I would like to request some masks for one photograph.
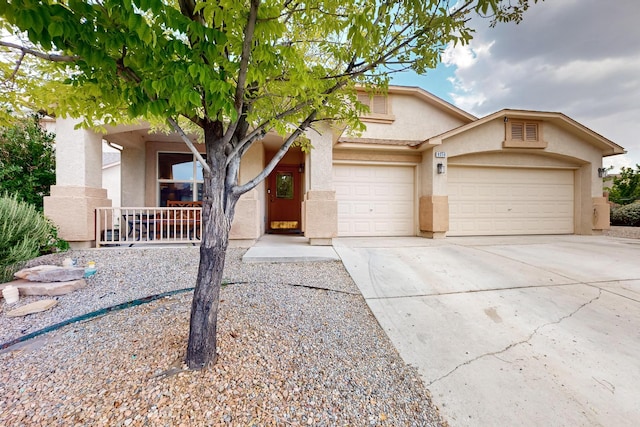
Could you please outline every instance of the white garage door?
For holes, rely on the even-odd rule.
[[[458,167],[451,165],[447,170],[450,219],[450,231],[446,234],[451,236],[482,235],[555,234],[574,234],[574,175],[572,170],[509,168]]]
[[[405,166],[334,165],[333,172],[334,185],[338,204],[338,236],[407,236],[414,235],[414,168]]]

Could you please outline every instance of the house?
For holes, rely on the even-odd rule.
[[[609,209],[600,177],[603,157],[624,153],[623,148],[561,113],[504,109],[480,119],[419,88],[391,86],[387,95],[360,95],[361,101],[369,104],[371,112],[362,118],[368,128],[359,135],[327,124],[306,133],[314,148],[309,154],[293,148],[264,182],[239,200],[230,239],[253,242],[265,233],[301,232],[315,245],[327,245],[336,236],[421,236],[435,238],[447,236],[549,234],[597,234],[609,227]],[[90,246],[95,239],[95,208],[111,205],[101,179],[102,139],[121,147],[121,207],[163,207],[171,200],[200,200],[203,174],[192,154],[176,136],[151,133],[145,124],[110,127],[105,134],[75,129],[73,120],[57,121],[57,182],[44,202],[45,212],[60,228],[60,235],[75,246]],[[240,182],[253,178],[273,156],[283,138],[269,134],[247,152],[241,163]]]

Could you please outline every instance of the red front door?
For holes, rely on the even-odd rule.
[[[299,232],[301,229],[301,200],[300,177],[299,166],[295,165],[280,165],[275,168],[269,176],[267,189],[268,205],[269,203],[267,228],[269,233],[286,232]]]

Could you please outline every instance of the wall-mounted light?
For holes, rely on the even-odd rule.
[[[437,174],[444,174],[445,172],[445,165],[442,163],[437,163]]]
[[[598,176],[599,178],[603,178],[607,176],[607,172],[608,172],[606,168],[604,168],[600,167],[602,168],[598,168]]]
[[[504,123],[507,123],[509,120],[509,118],[505,116],[504,119]]]
[[[304,163],[300,163],[299,166],[299,173],[303,173],[305,169],[305,167]]]

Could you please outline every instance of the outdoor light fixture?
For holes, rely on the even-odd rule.
[[[505,116],[504,119],[504,123],[507,123],[509,120],[509,118]]]
[[[445,167],[443,163],[438,163],[437,166],[437,174],[444,174],[445,172]]]
[[[603,178],[607,176],[607,170],[608,169],[600,167],[602,168],[598,168],[598,176],[599,178]]]

